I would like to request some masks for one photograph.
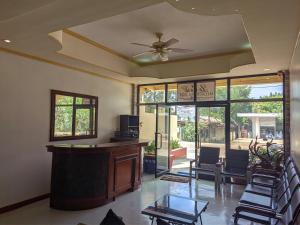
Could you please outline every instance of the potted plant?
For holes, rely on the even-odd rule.
[[[250,164],[251,168],[255,170],[260,168],[265,169],[267,169],[275,171],[280,171],[281,169],[281,163],[282,165],[284,154],[283,147],[284,146],[273,143],[273,139],[270,141],[265,144],[267,145],[260,145],[256,137],[255,141],[252,140],[249,146],[249,149],[251,153],[250,160]]]

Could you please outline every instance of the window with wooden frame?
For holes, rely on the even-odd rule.
[[[79,139],[96,138],[97,134],[98,97],[86,95],[55,90],[51,90],[51,110],[50,133],[50,141],[69,140]]]

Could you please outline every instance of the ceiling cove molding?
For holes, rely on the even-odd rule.
[[[131,71],[131,77],[152,77],[160,79],[164,79],[182,77],[186,77],[203,75],[223,73],[229,73],[232,69],[246,65],[253,64],[255,63],[255,59],[252,51],[250,50],[236,53],[220,55],[219,56],[207,57],[196,59],[190,60],[186,60],[179,62],[172,62],[165,64],[161,64],[153,65],[142,67],[137,68]]]
[[[82,36],[72,31],[67,30],[63,30],[61,36],[58,32],[54,38],[58,40],[58,42],[62,43],[62,49],[57,52],[59,54],[64,56],[108,71],[126,77],[151,77],[161,79],[181,77],[203,75],[221,73],[228,73],[234,68],[245,65],[256,63],[251,49],[203,56],[185,59],[170,61],[163,63],[157,63],[141,66],[123,58],[107,50],[107,48]],[[177,68],[174,72],[173,68]]]
[[[128,82],[114,78],[95,72],[80,68],[72,66],[58,62],[50,60],[37,56],[22,52],[6,48],[0,47],[0,51],[11,54],[26,58],[37,61],[42,62],[56,66],[71,70],[95,76],[105,79],[121,83],[131,85],[134,83]]]
[[[65,56],[74,60],[77,60],[87,64],[92,65],[107,71],[126,77],[130,77],[129,73],[133,67],[138,67],[138,65],[121,57],[120,56],[110,52],[106,49],[101,48],[95,43],[90,42],[86,40],[82,40],[82,37],[77,36],[73,33],[70,35],[68,31],[65,33],[63,29],[62,34],[62,48],[55,53]]]
[[[68,55],[62,52],[57,52],[57,54],[61,55],[67,58],[81,62],[92,66],[100,68],[112,73],[126,77],[128,77],[128,75],[126,74],[121,73],[110,69],[109,68],[105,68],[93,63],[80,59],[76,57],[74,57],[70,55]]]

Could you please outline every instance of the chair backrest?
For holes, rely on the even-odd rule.
[[[294,164],[291,159],[290,156],[286,161],[284,165],[282,171],[281,169],[280,176],[278,177],[282,178],[285,174],[286,172],[292,168],[294,168]]]
[[[293,220],[293,217],[292,208],[290,204],[287,209],[284,214],[283,214],[281,219],[276,219],[276,222],[275,223],[271,223],[271,224],[278,225],[288,225],[292,224]]]
[[[294,220],[296,220],[297,216],[298,218],[300,207],[300,188],[297,188],[293,194],[291,198],[291,200],[290,204],[292,208],[293,221]]]
[[[211,164],[216,164],[219,160],[220,152],[220,148],[212,147],[201,147],[200,149],[200,153],[198,162],[198,166],[200,163]]]
[[[279,210],[280,208],[284,208],[284,205],[286,205],[286,203],[291,201],[291,199],[295,192],[298,187],[299,189],[300,184],[300,180],[297,174],[295,174],[291,180],[286,188],[287,189],[281,189],[279,193],[278,191],[277,197],[278,205]]]
[[[297,173],[295,168],[291,168],[290,170],[287,170],[285,175],[289,183],[290,183],[293,178]]]
[[[292,158],[291,157],[287,157],[287,158],[284,163],[285,167],[286,166],[292,162]]]
[[[290,180],[289,188],[291,192],[291,193],[293,196],[297,188],[299,188],[300,184],[300,179],[298,175],[299,174],[295,174],[291,181]]]
[[[286,206],[280,211],[281,210],[277,210],[277,212],[283,214],[282,219],[277,221],[276,225],[288,225],[295,224],[292,222],[298,220],[299,215],[300,203],[300,191],[299,187],[297,187],[293,194],[290,196],[290,200]],[[286,192],[289,193],[289,190]]]
[[[247,150],[235,150],[231,149],[226,151],[226,164],[225,169],[228,170],[238,171],[239,172],[246,173],[249,162],[249,151]]]
[[[276,211],[281,214],[285,212],[290,203],[289,201],[291,197],[291,193],[289,189],[287,189],[288,190],[285,190],[284,194],[283,192],[280,198],[277,203],[277,206]]]

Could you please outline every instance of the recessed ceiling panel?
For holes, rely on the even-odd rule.
[[[215,54],[219,54],[244,50],[250,48],[250,44],[244,28],[241,16],[237,14],[220,16],[204,16],[180,11],[169,4],[165,2],[159,4],[111,17],[103,19],[90,23],[70,28],[74,32],[79,34],[119,53],[130,58],[137,54],[150,50],[149,47],[132,45],[133,42],[149,45],[158,40],[154,32],[163,32],[162,41],[167,41],[173,37],[180,41],[171,46],[177,48],[191,49],[193,51],[181,53],[169,52],[169,60],[184,59]],[[138,57],[134,59],[142,63],[145,57]]]

